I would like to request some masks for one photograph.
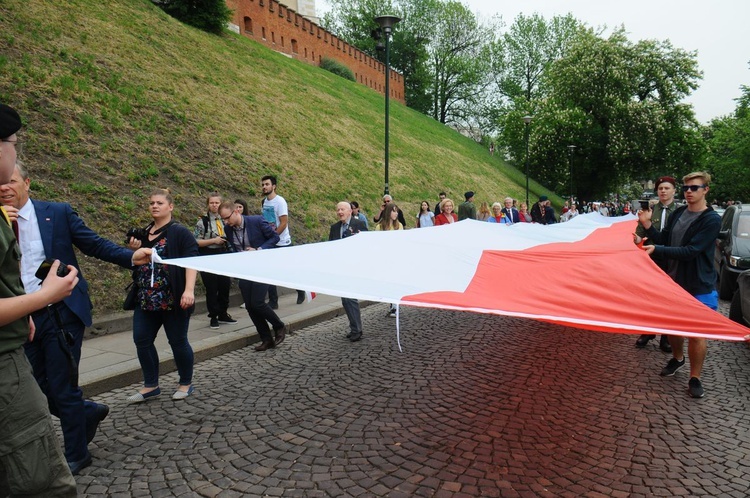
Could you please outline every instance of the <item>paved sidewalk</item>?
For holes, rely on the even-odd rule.
[[[113,389],[142,381],[142,375],[132,336],[132,313],[122,313],[99,321],[92,331],[88,331],[83,343],[80,370],[80,383],[86,397],[91,397]],[[190,318],[189,339],[195,355],[195,363],[250,345],[258,341],[259,337],[245,309],[239,308],[239,295],[231,300],[238,305],[230,308],[229,313],[238,320],[238,324],[221,324],[219,329],[210,329],[208,318],[201,303],[196,304],[199,310]],[[340,298],[320,294],[309,303],[296,304],[297,292],[280,290],[278,316],[286,323],[292,324],[292,331],[344,314]],[[160,374],[176,371],[171,350],[162,328],[157,336],[156,345],[160,360]],[[126,329],[115,332],[108,331]]]

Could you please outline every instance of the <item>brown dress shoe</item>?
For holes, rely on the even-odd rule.
[[[290,332],[290,328],[288,324],[285,324],[281,329],[275,330],[275,344],[278,345],[282,343],[285,339],[286,333]]]
[[[261,352],[274,348],[276,344],[273,340],[268,340],[270,341],[264,341],[259,345],[255,347],[255,351]]]

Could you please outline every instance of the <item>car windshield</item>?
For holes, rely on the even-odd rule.
[[[740,213],[737,227],[736,236],[742,239],[750,239],[750,211],[744,211]]]

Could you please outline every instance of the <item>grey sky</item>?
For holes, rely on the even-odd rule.
[[[740,95],[740,85],[750,85],[750,41],[747,24],[750,19],[750,0],[715,0],[711,2],[692,0],[631,0],[627,2],[607,0],[526,0],[522,2],[511,2],[499,0],[461,0],[468,7],[482,18],[489,18],[494,15],[501,15],[505,24],[510,24],[517,15],[539,13],[546,18],[571,13],[578,19],[594,27],[606,25],[610,29],[623,24],[633,41],[644,39],[670,40],[673,46],[690,51],[697,50],[699,65],[704,74],[699,87],[687,100],[693,104],[699,122],[706,123],[715,117],[731,113],[736,107],[735,99]],[[318,0],[317,5],[320,14],[328,9],[325,0]]]

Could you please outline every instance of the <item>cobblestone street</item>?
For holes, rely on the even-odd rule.
[[[135,385],[95,397],[113,408],[91,447],[95,462],[78,477],[79,492],[88,496],[353,496],[726,496],[747,497],[750,487],[750,348],[742,343],[711,342],[703,375],[706,397],[696,401],[687,395],[688,365],[671,378],[661,378],[658,373],[670,357],[657,349],[658,339],[641,351],[633,347],[636,336],[604,334],[564,328],[533,321],[460,312],[401,308],[401,337],[404,353],[398,352],[394,319],[386,317],[386,305],[363,308],[365,339],[353,344],[344,338],[349,326],[343,316],[295,332],[278,349],[259,354],[249,347],[197,364],[194,377],[196,394],[178,403],[170,399],[176,373],[161,377],[162,396],[141,405],[128,405],[123,401],[139,387]]]

